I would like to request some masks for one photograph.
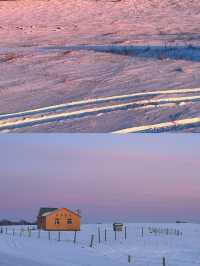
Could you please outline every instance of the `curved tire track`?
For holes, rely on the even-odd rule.
[[[44,123],[55,122],[62,120],[69,119],[79,118],[93,115],[97,115],[102,113],[106,113],[114,111],[122,110],[126,110],[131,108],[135,108],[147,106],[156,107],[161,107],[163,103],[165,105],[171,103],[176,103],[176,104],[185,102],[189,102],[200,101],[200,96],[199,95],[195,96],[170,98],[163,98],[159,99],[145,100],[137,101],[129,103],[117,104],[108,106],[92,108],[84,109],[76,111],[68,112],[63,112],[56,114],[47,114],[42,116],[36,117],[19,117],[19,119],[14,121],[4,120],[0,121],[0,131],[13,129],[42,124]]]
[[[117,101],[127,100],[145,96],[152,96],[173,94],[192,93],[196,93],[200,92],[200,88],[194,88],[192,89],[184,89],[166,90],[162,90],[147,92],[136,93],[121,95],[113,96],[98,98],[93,98],[85,100],[75,101],[67,103],[56,105],[45,107],[30,110],[19,112],[7,114],[1,114],[0,116],[0,120],[21,117],[27,115],[32,115],[49,112],[52,111],[56,111],[62,109],[66,109],[74,107],[79,107],[91,104],[98,104],[110,102]]]
[[[194,118],[190,118],[172,121],[161,123],[143,126],[128,128],[115,131],[111,133],[118,134],[137,133],[156,133],[165,132],[169,131],[173,129],[184,128],[194,126],[199,126],[200,124],[200,117],[196,117]]]

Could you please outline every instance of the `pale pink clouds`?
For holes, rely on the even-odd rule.
[[[81,208],[87,221],[110,220],[118,218],[129,220],[165,220],[169,221],[180,219],[200,220],[200,184],[199,171],[200,145],[191,138],[190,146],[187,139],[182,136],[176,142],[169,137],[151,137],[127,136],[127,138],[100,137],[89,135],[84,137],[79,135],[53,136],[37,135],[37,137],[29,136],[29,140],[18,136],[9,141],[9,137],[4,137],[4,142],[0,140],[1,150],[0,154],[1,168],[0,179],[1,183],[0,190],[0,213],[2,217],[8,216],[15,217],[35,217],[37,210],[40,206],[66,206],[72,208]]]

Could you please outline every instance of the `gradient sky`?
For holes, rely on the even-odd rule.
[[[0,136],[0,218],[19,219],[23,218],[31,220],[35,219],[38,209],[42,206],[77,208],[81,209],[84,222],[127,221],[174,221],[178,219],[196,221],[200,221],[200,139],[198,135],[165,134],[157,135],[130,135],[126,136],[74,134],[72,135],[60,134],[8,135]]]

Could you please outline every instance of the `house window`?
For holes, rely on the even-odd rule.
[[[58,225],[59,224],[60,224],[59,220],[60,219],[56,218],[54,223]]]
[[[72,224],[72,219],[67,219],[67,224]]]

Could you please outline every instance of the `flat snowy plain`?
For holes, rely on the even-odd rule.
[[[98,1],[92,0],[18,0],[14,1],[0,1],[0,114],[5,114],[0,119],[0,132],[119,132],[124,133],[128,132],[171,131],[200,132],[200,91],[185,92],[180,89],[192,89],[200,88],[200,5],[199,0],[132,0],[113,1],[103,0]],[[112,100],[99,102],[98,99],[111,97]],[[155,93],[172,89],[171,94]],[[137,93],[144,93],[133,97],[123,97]],[[84,104],[78,105],[81,100]]]
[[[200,254],[199,250],[200,242],[200,224],[148,224],[130,223],[125,225],[127,226],[127,239],[124,238],[124,232],[118,232],[116,240],[114,232],[112,230],[112,226],[108,224],[88,224],[82,225],[81,231],[77,233],[77,240],[75,245],[73,242],[74,232],[61,232],[61,241],[58,241],[58,232],[51,232],[50,239],[47,232],[41,231],[39,239],[37,230],[31,231],[31,236],[26,229],[20,236],[21,226],[15,227],[15,231],[13,236],[13,227],[8,227],[8,233],[0,234],[0,266],[48,266],[52,265],[57,266],[100,266],[104,265],[109,266],[136,265],[134,266],[163,266],[162,258],[166,257],[166,266],[196,266],[200,264]],[[150,233],[149,227],[159,229],[161,233]],[[91,249],[90,245],[91,234],[94,234],[94,244]],[[100,228],[101,238],[101,243],[98,243],[98,228]],[[179,231],[180,235],[172,234],[173,230]],[[107,241],[104,240],[105,234],[105,227],[107,230]],[[131,262],[128,264],[128,255],[131,255]],[[169,229],[168,234],[164,233],[164,229]],[[144,235],[142,235],[142,227]]]

